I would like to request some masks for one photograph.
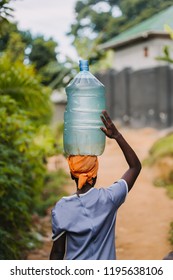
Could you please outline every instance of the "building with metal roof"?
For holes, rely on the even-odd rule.
[[[172,48],[172,55],[173,53],[173,41],[170,37],[169,33],[165,29],[166,25],[173,29],[173,6],[172,6],[158,13],[144,21],[128,29],[117,36],[106,42],[101,45],[100,48],[106,50],[112,49],[114,52],[113,64],[112,67],[119,71],[127,67],[131,67],[135,70],[157,66],[164,65],[168,62],[156,60],[156,57],[163,55],[163,47],[166,45],[170,46],[170,52]]]

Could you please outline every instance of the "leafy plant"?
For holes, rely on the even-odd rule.
[[[164,157],[168,156],[172,157],[173,155],[173,134],[171,133],[166,136],[161,138],[154,143],[149,152],[149,156],[147,160],[145,161],[149,164],[153,164],[159,160],[160,159]]]
[[[158,164],[163,159],[169,157],[167,158],[173,159],[173,134],[171,133],[166,136],[161,138],[154,143],[149,152],[149,156],[145,161],[145,163],[151,165]],[[162,175],[159,177],[155,179],[154,184],[158,187],[162,187],[166,188],[168,194],[170,198],[173,198],[173,168],[171,168],[171,164],[169,168],[167,166],[167,174]]]
[[[43,125],[39,127],[34,138],[34,142],[35,144],[38,148],[40,150],[48,157],[52,156],[56,154],[63,153],[62,138],[62,132],[61,125],[57,124],[59,125],[57,127],[53,127],[45,125]]]
[[[55,203],[62,194],[62,186],[68,177],[61,171],[48,174],[44,163],[44,159],[55,152],[55,147],[50,145],[53,143],[54,137],[51,130],[45,127],[40,127],[40,138],[43,131],[47,134],[45,142],[43,133],[43,145],[36,143],[37,130],[32,121],[28,117],[27,112],[19,108],[17,102],[8,96],[0,96],[0,152],[1,156],[0,161],[0,242],[0,259],[21,259],[25,258],[25,253],[35,241],[34,237],[31,233],[32,215],[34,213],[44,214],[47,208]],[[62,127],[60,127],[58,135],[62,133]],[[55,153],[60,153],[57,148]],[[58,133],[56,128],[54,133]]]
[[[0,34],[5,34],[6,30],[8,29],[9,21],[8,21],[13,15],[13,8],[10,7],[9,4],[12,0],[1,0],[0,3]]]
[[[69,175],[65,173],[63,169],[60,169],[55,172],[47,172],[45,178],[44,184],[44,188],[42,192],[40,197],[38,197],[38,202],[37,200],[36,207],[37,213],[39,213],[41,215],[45,215],[48,208],[53,206],[61,197],[66,195],[66,191],[62,189],[65,183],[66,185],[69,179]]]
[[[58,179],[53,178],[47,174],[46,165],[46,157],[55,153],[61,152],[60,137],[57,129],[55,130],[47,126],[52,116],[52,105],[50,99],[51,88],[43,86],[41,74],[36,72],[33,66],[24,63],[26,44],[32,40],[30,34],[24,37],[18,30],[16,25],[8,23],[8,18],[13,10],[8,6],[10,0],[0,1],[0,34],[2,38],[0,45],[1,52],[0,61],[0,156],[0,227],[0,259],[24,259],[26,255],[26,251],[30,249],[38,242],[33,235],[32,222],[33,213],[44,213],[45,209],[54,201],[56,196],[51,192],[54,188],[52,187],[47,191],[44,185],[48,186],[47,181],[49,177],[49,183],[55,181],[58,186],[58,182],[63,183],[64,174],[57,173]],[[48,44],[48,48],[55,55],[54,51]],[[59,194],[60,190],[56,189],[55,193]]]
[[[51,117],[51,108],[52,110],[50,99],[50,89],[41,85],[39,79],[35,75],[33,67],[24,65],[21,61],[16,61],[12,63],[10,59],[5,55],[0,58],[0,95],[7,95],[14,99],[17,103],[20,108],[25,110],[27,114],[28,118],[32,120],[34,125],[38,125],[49,122]]]
[[[173,63],[173,58],[171,56],[171,51],[172,51],[171,47],[166,45],[166,46],[163,47],[163,54],[161,56],[157,56],[156,59],[157,60],[166,61],[170,63]],[[171,39],[173,40],[173,30],[169,25],[165,24],[164,28],[167,33],[169,34]]]
[[[43,186],[45,168],[42,161],[43,155],[36,147],[33,142],[34,133],[34,129],[27,117],[26,112],[18,108],[16,101],[15,101],[8,96],[1,96],[0,101],[0,117],[1,121],[0,128],[0,152],[1,156],[0,161],[0,222],[1,226],[0,235],[0,259],[17,259],[23,257],[28,242],[31,217],[32,214],[35,210],[35,203]]]
[[[173,222],[171,222],[170,227],[169,236],[169,240],[173,247]]]

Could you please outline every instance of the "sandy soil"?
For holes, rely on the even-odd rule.
[[[146,167],[143,168],[131,192],[129,193],[125,202],[121,207],[118,212],[116,228],[116,237],[117,259],[122,260],[160,260],[172,249],[168,239],[168,234],[171,220],[173,222],[173,200],[169,199],[164,189],[153,186],[153,180],[158,174],[158,169]],[[122,174],[126,171],[127,165],[120,149],[114,140],[107,139],[106,147],[103,155],[99,157],[99,172],[96,187],[105,187],[120,178]],[[141,161],[146,158],[149,149],[155,141],[157,139],[161,137],[165,132],[161,132],[150,128],[145,128],[137,130],[124,128],[121,132],[136,152]],[[43,245],[40,249],[32,252],[28,255],[28,259],[48,259],[51,246],[51,233],[50,210],[48,208],[48,215],[44,218],[38,221],[44,230]],[[57,167],[62,167],[68,172],[69,172],[66,160],[61,156],[57,158],[55,157],[51,158],[47,167],[51,170],[55,170],[55,162]],[[65,186],[68,193],[71,194],[75,191],[75,186],[72,181],[69,185]]]

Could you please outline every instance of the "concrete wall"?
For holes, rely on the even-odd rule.
[[[172,50],[172,55],[173,53],[173,41],[169,39],[159,39],[153,39],[147,40],[144,42],[142,42],[132,46],[127,46],[129,47],[120,50],[116,50],[114,54],[113,63],[112,67],[118,71],[120,71],[130,66],[133,70],[137,70],[146,68],[160,66],[168,64],[166,63],[168,62],[158,61],[154,58],[163,55],[163,48],[166,44],[167,45],[171,46]],[[144,49],[147,48],[148,50],[148,56],[145,56],[145,53]]]

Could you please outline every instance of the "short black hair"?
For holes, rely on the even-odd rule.
[[[78,178],[74,177],[74,176],[71,172],[71,176],[72,180],[75,180],[77,187],[78,185]],[[96,177],[92,178],[92,181],[91,186],[93,187],[95,184],[97,179],[97,175]]]

